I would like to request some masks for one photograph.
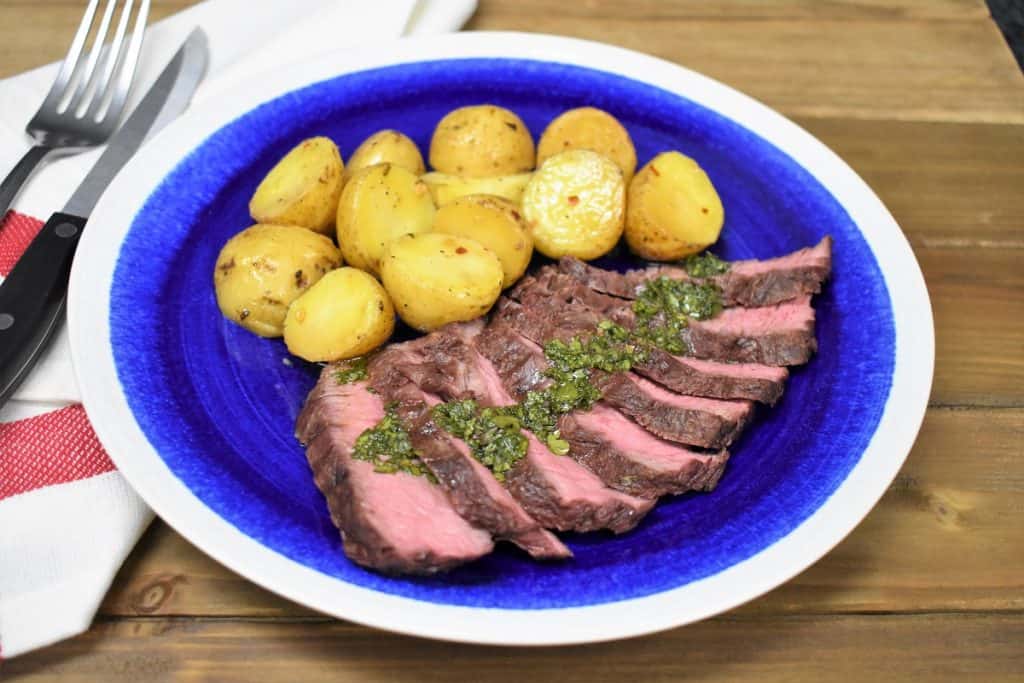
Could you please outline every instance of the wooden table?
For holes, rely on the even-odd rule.
[[[828,556],[786,585],[728,614],[667,633],[617,643],[556,649],[506,649],[439,643],[392,635],[317,615],[266,592],[209,559],[159,521],[153,525],[121,571],[91,631],[68,642],[4,663],[1,675],[22,680],[366,681],[371,680],[606,681],[732,680],[1024,680],[1024,164],[1024,80],[982,0],[850,0],[843,2],[727,0],[693,2],[485,0],[469,28],[538,31],[584,37],[641,50],[693,68],[743,90],[796,120],[845,158],[878,192],[907,234],[926,275],[936,318],[937,364],[931,403],[919,439],[897,480],[867,519]],[[0,77],[59,58],[81,15],[80,0],[5,0],[0,6]],[[189,4],[186,0],[156,0],[155,15],[168,14]]]

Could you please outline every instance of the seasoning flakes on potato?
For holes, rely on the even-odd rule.
[[[333,141],[325,137],[314,137],[301,142],[279,161],[260,183],[249,203],[250,216],[258,223],[301,226],[326,235],[332,232],[337,205],[344,181],[344,166],[338,149]]]
[[[417,146],[410,138],[395,130],[387,129],[373,134],[360,144],[350,157],[346,169],[349,175],[360,169],[383,163],[389,163],[407,170],[417,175],[421,175],[426,171],[423,158]]]
[[[495,254],[473,239],[433,232],[405,235],[394,240],[389,247],[381,269],[382,280],[399,316],[410,326],[422,331],[430,331],[451,322],[472,320],[488,312],[501,292],[504,273],[500,262]]]
[[[372,276],[356,268],[344,267],[328,273],[291,304],[284,322],[284,340],[290,353],[309,361],[335,361],[360,356],[383,344],[392,334],[395,322],[392,302],[381,284]]]
[[[535,164],[535,149],[532,137],[524,122],[513,112],[495,105],[485,104],[460,108],[450,112],[437,124],[430,143],[429,158],[431,166],[438,172],[467,177],[488,177],[522,173],[533,169]]]
[[[612,249],[622,234],[625,214],[625,186],[622,171],[613,161],[604,156],[590,150],[571,150],[549,157],[536,172],[526,187],[522,200],[522,210],[532,234],[535,248],[551,259],[572,256],[587,260],[599,257]]]
[[[592,107],[582,107],[564,112],[549,123],[540,138],[537,148],[537,166],[542,165],[545,160],[558,153],[574,149],[587,149],[604,155],[616,163],[622,171],[627,185],[633,176],[636,168],[637,160],[635,148],[629,133],[617,119],[605,111]]]
[[[421,180],[427,184],[436,205],[440,207],[463,196],[483,194],[501,197],[519,205],[526,186],[532,176],[532,172],[482,178],[471,178],[437,172],[430,172],[422,176]]]
[[[457,199],[441,207],[435,216],[434,232],[470,238],[478,242],[497,256],[504,272],[502,287],[507,288],[517,281],[524,273],[530,261],[533,250],[533,241],[517,206],[504,198],[488,195],[468,195]]]
[[[337,209],[337,240],[345,260],[348,264],[376,275],[380,273],[381,260],[388,244],[398,236],[409,233],[422,233],[430,230],[434,221],[435,207],[427,186],[416,175],[404,168],[388,163],[363,168],[351,176],[342,193]]]
[[[224,316],[259,336],[278,337],[282,334],[284,321],[289,305],[327,273],[341,264],[341,255],[330,239],[301,227],[259,224],[250,227],[231,238],[224,246],[218,256],[214,272],[214,285],[218,306]]]
[[[640,257],[662,261],[675,260],[701,251],[717,241],[724,221],[724,210],[720,199],[711,181],[696,161],[676,151],[660,153],[639,171],[629,185],[625,235],[629,248]]]

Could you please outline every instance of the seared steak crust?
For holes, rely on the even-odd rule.
[[[754,260],[733,262],[728,272],[708,278],[720,288],[724,305],[755,307],[773,305],[802,296],[819,293],[822,285],[831,274],[832,237],[825,237],[816,246],[799,250],[781,257],[762,261]],[[636,298],[649,281],[662,276],[682,280],[692,279],[684,268],[677,266],[655,266],[620,273],[601,269],[571,257],[565,257],[557,264],[560,270],[595,291],[629,299]]]

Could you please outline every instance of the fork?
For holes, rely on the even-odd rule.
[[[23,185],[39,163],[54,153],[73,154],[104,143],[114,131],[123,112],[137,64],[151,0],[125,0],[109,45],[104,45],[114,20],[115,10],[122,0],[108,0],[101,15],[97,11],[101,0],[90,0],[64,61],[54,82],[39,109],[26,127],[26,131],[35,143],[0,184],[0,219],[4,216]],[[130,35],[128,29],[134,9],[135,21]],[[85,47],[92,34],[92,48],[86,54]]]

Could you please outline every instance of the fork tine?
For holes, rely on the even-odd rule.
[[[104,120],[115,121],[119,118],[122,112],[134,78],[134,74],[140,53],[150,5],[150,0],[140,0],[138,10],[129,41],[118,56],[119,65],[115,83],[110,96],[109,103],[103,116]]]
[[[74,87],[72,94],[67,99],[65,110],[76,115],[92,91],[97,67],[104,52],[107,35],[118,0],[107,0],[101,19],[93,40],[92,47],[80,72],[76,85],[71,83]]]
[[[122,9],[114,37],[105,51],[103,69],[97,80],[94,95],[91,99],[87,113],[81,113],[97,121],[101,121],[101,116],[104,105],[110,98],[110,83],[116,72],[117,67],[121,59],[127,29],[133,9],[133,0],[128,0]]]
[[[90,31],[98,5],[99,0],[90,0],[57,76],[43,103],[43,107],[54,107],[54,101],[59,101],[64,93],[72,75],[76,68],[83,48]]]

